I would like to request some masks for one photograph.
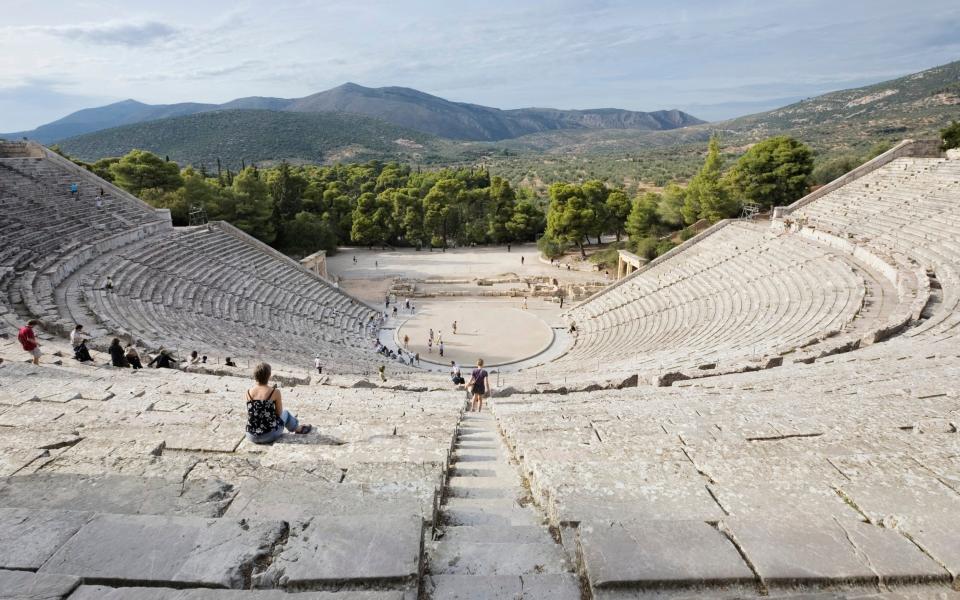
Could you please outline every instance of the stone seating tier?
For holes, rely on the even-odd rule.
[[[266,355],[276,362],[307,368],[318,353],[330,371],[370,373],[381,363],[371,349],[376,335],[377,313],[272,250],[268,250],[229,226],[214,224],[208,227],[173,229],[165,216],[86,172],[82,177],[51,158],[18,157],[0,159],[0,207],[5,216],[0,228],[5,244],[0,257],[0,317],[8,330],[17,328],[27,317],[40,317],[48,331],[65,336],[76,323],[83,323],[101,348],[115,335],[122,335],[152,349],[162,346],[212,355],[219,363],[227,356],[246,361]],[[103,290],[108,276],[114,278],[115,290],[108,294]],[[70,192],[71,184],[80,181],[80,194],[76,199]],[[101,208],[94,203],[101,187],[105,191]]]

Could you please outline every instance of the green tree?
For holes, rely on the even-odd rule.
[[[941,130],[940,135],[942,142],[942,148],[944,151],[949,149],[960,148],[960,122],[956,121],[952,121],[950,125]]]
[[[813,156],[809,147],[788,136],[777,136],[763,141],[750,148],[738,161],[727,176],[732,190],[746,201],[754,202],[764,207],[782,206],[790,204],[806,194],[810,176],[813,170]],[[726,212],[722,207],[716,213]]]
[[[574,245],[578,247],[582,257],[586,257],[584,246],[584,240],[588,234],[592,232],[596,225],[595,213],[593,207],[584,194],[583,189],[580,185],[556,183],[550,186],[549,190],[550,202],[547,215],[547,226],[545,236],[563,245]]]
[[[139,196],[141,200],[147,203],[154,208],[164,208],[170,210],[172,222],[176,226],[184,226],[189,224],[189,205],[185,199],[183,187],[173,192],[166,192],[156,188],[143,189]]]
[[[684,224],[684,219],[682,211],[685,201],[686,195],[686,191],[676,183],[671,183],[666,186],[657,207],[657,217],[659,221],[665,225],[676,228],[681,228]]]
[[[507,222],[506,227],[510,234],[512,240],[519,241],[533,241],[544,230],[546,222],[545,216],[542,210],[531,200],[522,200],[516,204],[511,220]]]
[[[307,181],[299,175],[294,173],[288,163],[284,160],[279,167],[270,171],[266,178],[275,209],[275,217],[278,223],[291,220],[302,210],[302,197],[307,187]]]
[[[551,259],[560,258],[566,251],[569,245],[545,233],[537,242],[538,249],[546,257]]]
[[[616,241],[620,241],[625,228],[626,222],[632,209],[632,205],[627,195],[623,190],[615,189],[610,192],[606,200],[607,227],[607,231],[613,231],[616,236]]]
[[[815,166],[812,172],[811,178],[814,183],[820,185],[824,185],[842,176],[848,172],[858,167],[863,161],[856,156],[848,154],[844,154],[825,161]]]
[[[722,159],[720,155],[719,137],[713,135],[709,142],[707,155],[703,165],[698,173],[692,179],[686,190],[684,206],[681,210],[685,222],[691,224],[700,218],[715,221],[735,215],[738,210],[738,204],[731,194],[722,177]]]
[[[296,254],[307,255],[322,249],[331,252],[335,251],[337,244],[337,239],[328,219],[314,213],[303,211],[295,215],[294,219],[284,224],[283,238],[287,241],[284,247],[285,251]]]
[[[226,208],[226,213],[222,218],[238,228],[268,244],[274,242],[276,235],[275,224],[273,218],[273,208],[267,185],[259,179],[259,175],[254,167],[247,167],[235,176],[229,193],[224,194],[219,206]]]
[[[593,214],[592,221],[587,232],[597,238],[597,245],[601,243],[601,236],[607,232],[610,219],[607,208],[607,200],[611,190],[602,182],[597,180],[591,180],[584,182],[581,188],[583,196],[591,210]]]
[[[353,213],[351,232],[351,240],[355,243],[371,247],[376,244],[382,244],[384,240],[383,220],[376,196],[369,191],[360,195]]]
[[[514,216],[516,204],[516,196],[508,181],[500,177],[494,176],[491,181],[489,191],[489,207],[487,211],[489,218],[489,224],[486,234],[493,243],[501,244],[514,238],[508,225]]]
[[[654,234],[658,225],[657,210],[658,205],[661,199],[658,194],[651,192],[647,192],[634,200],[626,225],[626,230],[631,240],[637,240]]]
[[[139,196],[144,189],[157,189],[163,192],[172,192],[183,185],[178,165],[173,162],[167,162],[150,152],[141,150],[133,150],[108,167],[115,184],[134,195]]]
[[[455,179],[440,179],[433,186],[423,199],[424,221],[424,232],[431,237],[431,245],[446,247],[451,231],[451,214],[455,214],[457,200],[460,193],[464,188],[463,183]]]

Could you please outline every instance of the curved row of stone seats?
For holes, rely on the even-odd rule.
[[[347,296],[291,262],[278,259],[225,230],[221,224],[205,226],[179,229],[158,236],[146,237],[115,252],[104,254],[83,270],[88,283],[81,289],[98,321],[108,324],[110,329],[130,332],[150,345],[178,348],[219,356],[248,357],[265,354],[284,363],[306,365],[316,353],[334,370],[373,370],[378,362],[372,350],[374,310]],[[113,291],[103,289],[107,276],[113,278]]]
[[[86,188],[80,199],[75,199],[70,190],[70,185],[80,180],[80,176],[45,157],[31,157],[0,158],[0,209],[5,217],[0,224],[0,236],[5,242],[0,254],[0,303],[3,307],[5,324],[11,327],[19,322],[15,309],[47,319],[53,327],[57,326],[58,317],[55,300],[48,295],[70,269],[90,258],[91,252],[99,252],[168,225],[168,218],[139,201],[130,201],[114,187],[104,182],[103,208],[97,208],[94,197],[100,191]]]
[[[250,361],[269,350],[272,360],[307,368],[317,353],[330,369],[347,372],[371,372],[380,364],[372,349],[379,313],[344,294],[278,252],[223,223],[192,229],[172,229],[167,212],[157,210],[37,145],[19,145],[43,156],[0,157],[0,206],[5,216],[0,228],[5,244],[0,254],[0,317],[8,330],[16,329],[27,318],[40,317],[47,331],[65,336],[77,322],[85,325],[101,347],[118,334],[152,347],[163,346],[179,349],[183,355],[194,349],[222,361],[227,356]],[[115,278],[115,293],[104,294],[107,276]],[[71,194],[71,184],[80,182],[79,195]],[[95,204],[101,189],[104,193],[101,208]]]
[[[394,390],[355,390],[316,386],[284,388],[284,405],[317,430],[304,436],[286,435],[273,445],[257,446],[244,440],[244,380],[163,370],[128,371],[109,368],[37,367],[7,361],[0,368],[0,542],[0,569],[22,569],[81,578],[88,584],[127,587],[141,585],[182,588],[277,589],[292,592],[349,587],[416,594],[421,572],[424,533],[434,520],[463,405],[443,393],[397,394]]]
[[[567,313],[578,329],[575,343],[567,354],[546,368],[576,371],[599,361],[604,371],[629,373],[694,370],[704,365],[717,369],[738,368],[754,357],[779,356],[811,342],[835,335],[848,327],[864,305],[865,287],[863,277],[844,259],[823,246],[793,235],[772,233],[766,226],[736,221],[669,260],[656,265]]]
[[[813,229],[833,235],[896,262],[896,256],[902,256],[921,272],[925,272],[934,283],[935,298],[928,309],[929,319],[904,334],[909,336],[928,335],[953,335],[960,318],[957,309],[960,304],[960,272],[957,265],[960,258],[960,247],[955,240],[960,224],[954,216],[960,191],[960,161],[935,158],[898,158],[852,182],[790,212],[783,219],[784,225],[798,229]]]
[[[493,401],[493,410],[535,498],[561,533],[565,545],[576,546],[580,569],[596,594],[642,594],[670,587],[693,593],[752,597],[763,590],[773,596],[809,589],[874,589],[881,581],[889,586],[923,583],[917,597],[945,592],[960,572],[960,550],[949,531],[960,523],[960,483],[955,476],[960,442],[955,423],[960,397],[949,383],[960,371],[956,352],[931,356],[931,345],[899,340],[808,364],[794,364],[766,372],[737,374],[677,383],[677,388],[643,388],[562,395],[517,395]]]

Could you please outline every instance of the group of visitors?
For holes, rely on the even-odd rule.
[[[125,368],[129,367],[135,370],[141,369],[143,366],[138,352],[133,344],[128,344],[125,349],[121,344],[119,338],[113,338],[111,344],[108,348],[108,353],[110,354],[112,365],[119,368]]]
[[[139,352],[132,341],[124,345],[119,338],[114,337],[107,349],[111,366],[119,368],[130,368],[137,370],[144,368]],[[33,364],[38,365],[42,354],[35,330],[40,324],[40,320],[32,319],[18,331],[18,340],[23,350],[30,354]],[[92,338],[86,332],[82,324],[76,324],[69,336],[74,359],[82,363],[95,362],[86,343]],[[161,348],[159,352],[147,363],[147,367],[176,369],[180,360],[175,358],[168,349]],[[192,367],[202,366],[208,364],[208,357],[193,350],[183,367],[185,371]],[[223,366],[230,367],[238,367],[231,357],[227,357]]]

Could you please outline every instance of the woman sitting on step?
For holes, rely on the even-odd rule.
[[[257,384],[246,392],[246,402],[248,417],[246,428],[246,436],[251,442],[259,444],[271,443],[283,435],[285,429],[297,434],[309,433],[313,428],[309,425],[300,425],[296,417],[282,407],[282,395],[276,385],[270,386],[269,382],[272,372],[269,364],[261,362],[254,368],[254,378]]]

